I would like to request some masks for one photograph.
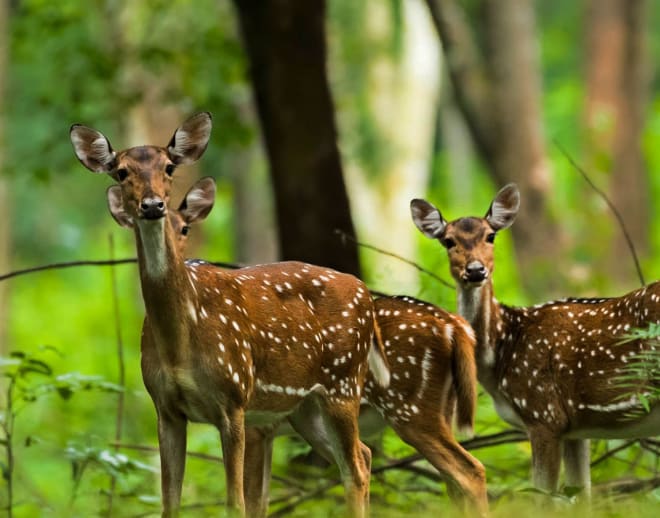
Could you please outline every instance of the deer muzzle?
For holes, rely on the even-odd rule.
[[[478,261],[473,261],[467,265],[464,272],[462,276],[462,281],[470,283],[481,283],[487,279],[488,275],[488,271],[482,263]]]
[[[161,198],[157,197],[151,197],[149,198],[144,198],[140,204],[140,216],[145,219],[157,219],[162,218],[165,214],[165,204]]]

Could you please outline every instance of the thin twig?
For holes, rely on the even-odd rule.
[[[349,240],[355,243],[357,246],[372,250],[381,254],[395,258],[415,268],[419,271],[433,278],[448,288],[455,289],[455,285],[439,276],[433,272],[404,257],[397,254],[377,247],[372,245],[361,242],[341,230],[338,229],[334,231],[344,240]]]
[[[114,441],[109,443],[112,447],[119,449],[123,449],[137,451],[154,454],[159,454],[159,448],[154,446],[134,444],[127,444]],[[223,462],[223,457],[198,452],[186,451],[186,457],[222,464]],[[283,484],[288,484],[289,480],[285,477],[275,475],[271,475],[271,478],[276,481]]]
[[[605,193],[594,184],[583,168],[578,165],[569,154],[557,140],[553,140],[554,144],[570,163],[581,175],[589,185],[605,202],[614,215],[618,223],[625,238],[636,268],[637,274],[642,286],[646,285],[645,281],[635,248],[622,217],[617,209]]]
[[[137,263],[137,258],[125,258],[127,259],[93,260],[85,260],[62,262],[53,263],[34,267],[17,270],[9,272],[0,276],[0,282],[17,276],[40,272],[49,270],[62,269],[73,267],[86,266],[112,266],[126,264],[132,264]],[[209,264],[220,267],[230,269],[239,269],[244,267],[244,265],[224,262],[209,262]]]
[[[590,463],[592,468],[612,457],[621,451],[628,448],[636,443],[639,440],[635,439],[626,442],[623,444],[613,449],[608,451],[604,454]]]

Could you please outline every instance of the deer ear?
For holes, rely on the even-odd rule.
[[[91,171],[97,173],[106,173],[110,171],[114,168],[116,154],[112,148],[108,139],[100,132],[91,128],[78,124],[73,124],[70,130],[70,138],[73,145],[75,154],[82,164]]]
[[[516,184],[511,183],[501,189],[493,200],[485,218],[494,230],[497,231],[510,227],[513,223],[517,215],[520,204],[520,194]]]
[[[199,159],[206,149],[208,144],[212,127],[212,121],[211,114],[207,112],[203,112],[192,116],[183,123],[175,132],[167,147],[167,150],[170,158],[176,165],[193,163]]]
[[[189,224],[205,219],[213,207],[215,199],[216,187],[214,179],[210,177],[205,177],[195,183],[186,195],[179,208],[179,211],[187,224]]]
[[[419,230],[425,235],[430,238],[437,238],[445,230],[447,223],[443,218],[439,210],[427,201],[420,199],[413,199],[410,204],[412,219]]]
[[[107,189],[107,196],[108,206],[111,214],[120,226],[131,228],[133,227],[133,218],[124,210],[121,188],[119,185],[113,185]]]

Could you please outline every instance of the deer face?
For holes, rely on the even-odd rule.
[[[185,196],[178,209],[168,211],[167,216],[174,236],[176,249],[182,256],[186,247],[190,225],[205,218],[209,214],[213,207],[216,189],[214,179],[206,176],[194,184]],[[134,220],[126,208],[127,204],[123,200],[123,191],[121,185],[113,185],[107,191],[108,207],[115,221],[122,226],[129,227],[134,227]]]
[[[485,218],[465,217],[449,222],[445,221],[438,209],[425,200],[415,199],[411,201],[411,211],[413,220],[420,231],[429,238],[437,239],[446,249],[449,257],[451,274],[458,284],[464,287],[479,286],[486,282],[492,274],[494,263],[493,251],[496,234],[499,230],[509,227],[515,219],[520,203],[518,188],[513,184],[509,184],[499,191],[489,208]]]
[[[81,125],[72,126],[70,134],[76,155],[83,165],[93,172],[108,174],[120,184],[124,213],[133,221],[157,220],[166,216],[173,174],[177,166],[194,162],[203,154],[207,146],[212,125],[210,113],[199,113],[185,121],[175,132],[167,147],[145,146],[135,147],[116,153],[105,136],[98,131]]]

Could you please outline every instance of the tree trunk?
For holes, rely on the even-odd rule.
[[[6,146],[4,138],[4,133],[6,121],[3,106],[5,98],[8,61],[8,22],[9,8],[7,0],[0,0],[0,273],[9,272],[11,260],[11,245],[10,224],[12,215],[8,184],[8,180],[4,175],[4,166],[6,151]],[[4,355],[8,352],[7,333],[7,325],[9,321],[9,282],[0,282],[0,355]]]
[[[649,186],[641,148],[641,136],[647,84],[645,66],[645,0],[588,0],[585,16],[586,52],[585,58],[586,88],[585,111],[589,161],[596,169],[610,174],[610,189],[612,201],[623,216],[629,233],[637,252],[642,254],[648,250],[649,214]],[[612,250],[603,265],[618,281],[635,281],[633,261],[621,261],[622,237],[617,229],[613,233]]]
[[[541,81],[533,4],[530,0],[485,0],[481,1],[483,28],[483,51],[479,52],[463,12],[454,0],[426,0],[443,46],[457,103],[465,117],[477,150],[498,187],[510,182],[518,183],[521,193],[521,210],[512,231],[522,280],[527,290],[534,296],[544,294],[557,288],[560,281],[556,264],[560,242],[560,231],[550,212],[547,200],[552,192],[551,176],[547,158],[542,129],[541,99]]]
[[[242,36],[249,61],[254,94],[272,177],[282,259],[295,259],[332,267],[353,274],[360,274],[357,248],[353,243],[342,244],[336,230],[355,235],[337,143],[337,134],[334,110],[326,74],[325,0],[233,0],[239,17]]]

